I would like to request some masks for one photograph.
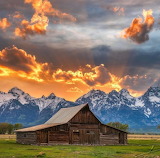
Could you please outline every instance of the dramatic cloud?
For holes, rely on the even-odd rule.
[[[40,63],[36,61],[36,57],[26,53],[25,51],[14,46],[10,48],[6,48],[1,51],[0,52],[0,64],[1,76],[3,75],[5,76],[10,74],[11,75],[17,75],[24,78],[31,79],[35,80],[39,82],[43,81],[44,79],[41,74],[42,72],[45,73],[45,76],[49,76],[47,75],[50,74],[49,64],[47,63]]]
[[[71,82],[75,83],[73,82],[79,81],[86,84],[90,86],[101,85],[103,85],[111,81],[111,75],[108,70],[107,70],[103,64],[102,65],[94,67],[93,67],[90,65],[86,65],[86,68],[84,70],[72,71],[64,71],[60,69],[56,71],[53,75],[56,81],[61,82],[63,81],[71,83]]]
[[[32,6],[35,12],[30,21],[26,20],[27,19],[22,20],[21,25],[21,27],[17,27],[15,30],[15,35],[20,37],[25,38],[29,35],[33,35],[38,34],[44,35],[46,33],[48,25],[49,25],[49,19],[48,15],[53,16],[63,19],[68,19],[75,22],[77,20],[73,16],[66,13],[62,13],[62,12],[58,10],[53,8],[51,2],[47,0],[25,0],[25,3],[30,3]]]
[[[18,36],[23,37],[21,38],[26,38],[27,35],[30,35],[41,34],[41,35],[46,33],[47,28],[49,21],[49,20],[46,16],[42,15],[44,16],[40,16],[36,14],[32,17],[31,22],[27,21],[28,20],[24,20],[21,22],[21,26],[23,27],[17,28],[15,30],[15,35]]]
[[[0,29],[4,30],[11,26],[11,24],[8,20],[7,18],[4,18],[0,20]]]
[[[139,18],[135,18],[132,22],[132,23],[129,28],[124,29],[124,30],[121,36],[122,38],[126,38],[131,40],[139,44],[143,43],[148,40],[149,40],[149,34],[152,29],[154,25],[155,20],[153,16],[152,15],[152,10],[148,10],[148,11],[143,10],[143,15],[144,19],[140,17]]]
[[[65,19],[65,18],[70,20],[72,21],[76,21],[76,18],[69,14],[61,12],[61,11],[54,8],[53,7],[49,0],[25,0],[25,3],[31,3],[32,5],[32,6],[37,14],[42,14],[55,16],[59,18]]]
[[[92,67],[91,65],[86,65],[85,69],[80,69],[76,71],[72,71],[72,70],[65,71],[61,69],[54,70],[52,64],[47,63],[43,63],[37,62],[36,57],[29,54],[23,50],[14,46],[10,48],[6,48],[1,51],[0,52],[0,70],[1,76],[3,75],[5,76],[11,74],[17,75],[20,77],[22,77],[40,82],[45,81],[50,81],[48,80],[59,82],[64,82],[67,84],[73,84],[78,81],[89,86],[94,86],[99,85],[101,86],[109,82],[111,82],[112,78],[112,75],[103,64],[99,66]]]
[[[138,96],[141,94],[143,94],[144,91],[146,91],[146,87],[148,87],[153,86],[157,81],[159,79],[152,75],[142,75],[144,76],[139,75],[131,76],[128,75],[122,78],[120,83],[122,87],[123,87],[129,90],[133,95]]]

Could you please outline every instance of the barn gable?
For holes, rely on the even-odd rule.
[[[95,116],[91,111],[88,104],[86,104],[76,115],[75,114],[73,118],[68,121],[71,123],[86,124],[97,124],[101,123]]]

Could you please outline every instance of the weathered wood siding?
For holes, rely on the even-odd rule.
[[[45,129],[38,131],[37,132],[37,142],[40,143],[48,143],[52,144],[50,143],[57,144],[69,144],[69,129],[67,124],[63,125],[61,125]]]
[[[71,124],[70,127],[69,137],[70,139],[70,144],[99,144],[99,125],[93,124]]]
[[[37,144],[37,139],[36,132],[17,132],[17,143],[24,144]]]
[[[89,109],[88,105],[87,107],[84,108],[75,115],[69,122],[72,123],[76,123],[91,124],[99,124],[100,122],[98,120]]]
[[[112,128],[104,125],[101,125],[100,132],[100,144],[106,145],[110,145],[123,144],[127,144],[127,133],[121,131],[117,129]]]

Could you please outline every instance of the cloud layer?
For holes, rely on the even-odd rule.
[[[158,78],[158,75],[156,79],[156,77],[150,74],[144,75],[136,75],[132,76],[130,75],[126,75],[122,77],[119,77],[112,73],[106,68],[104,64],[102,64],[98,66],[94,66],[87,64],[86,66],[75,71],[71,70],[65,70],[58,68],[59,69],[54,68],[54,65],[49,63],[44,63],[38,62],[35,56],[31,55],[25,51],[14,46],[11,46],[13,47],[3,49],[0,53],[0,76],[8,76],[12,77],[15,76],[29,80],[33,80],[37,82],[42,82],[47,83],[51,82],[56,83],[62,83],[66,85],[72,85],[68,91],[67,89],[67,92],[71,92],[82,93],[83,91],[84,90],[77,87],[75,86],[78,85],[83,84],[81,85],[88,87],[88,89],[93,88],[99,88],[99,89],[107,87],[109,91],[114,89],[119,90],[123,88],[130,90],[133,94],[137,95],[144,92],[147,85],[152,85],[157,82]]]

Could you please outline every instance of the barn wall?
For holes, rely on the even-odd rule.
[[[17,143],[24,144],[36,144],[37,142],[36,141],[37,139],[36,132],[18,132],[16,133],[17,137]]]
[[[70,127],[69,137],[70,139],[70,144],[99,144],[99,125],[93,124],[71,124]]]
[[[127,144],[127,133],[120,131],[117,129],[112,128],[104,125],[101,125],[100,132],[100,144],[106,145],[110,145],[123,144]]]
[[[75,123],[90,124],[99,124],[99,122],[92,112],[90,111],[88,106],[87,106],[84,108],[75,115],[69,122],[71,123]]]
[[[45,129],[38,131],[37,132],[37,142],[41,144],[43,143],[56,144],[69,144],[69,129],[67,124],[63,125],[61,125]]]

